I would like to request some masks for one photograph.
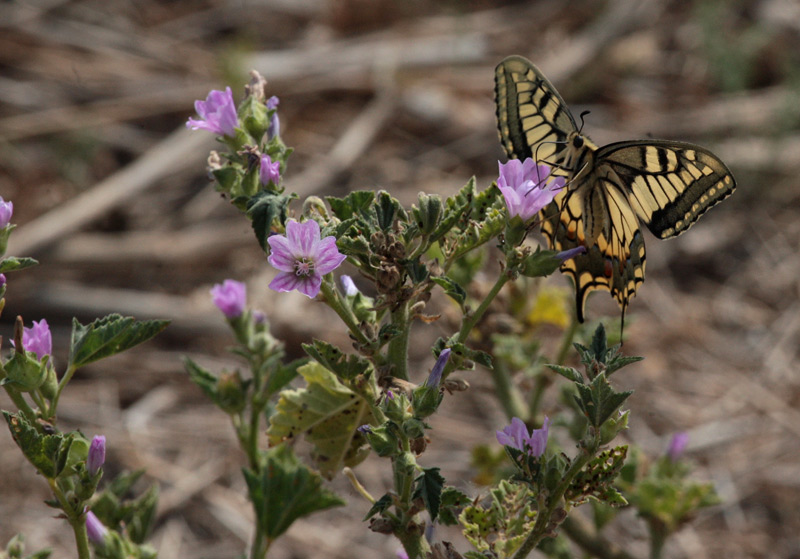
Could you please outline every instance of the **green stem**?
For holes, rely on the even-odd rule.
[[[518,417],[523,419],[527,418],[524,402],[519,391],[513,384],[504,363],[497,361],[489,371],[492,377],[494,384],[496,396],[509,420],[514,417]]]
[[[648,524],[650,536],[650,559],[659,559],[661,558],[667,535],[666,531],[661,523],[657,521],[650,521]]]
[[[22,394],[17,390],[11,386],[4,386],[6,392],[17,407],[18,410],[20,411],[33,423],[37,417],[36,413],[27,402]]]
[[[510,279],[505,273],[501,273],[495,284],[476,310],[467,317],[464,320],[456,341],[463,344],[467,339],[470,333],[477,323],[485,313],[491,303],[498,294],[502,288]]]
[[[573,312],[570,323],[567,329],[564,333],[561,344],[558,351],[555,363],[562,366],[566,360],[568,352],[572,348],[575,335],[577,331],[578,325],[577,320]]]
[[[87,531],[85,521],[85,515],[80,515],[80,517],[74,521],[70,522],[72,526],[75,538],[78,554],[78,559],[91,559]]]
[[[363,334],[358,325],[357,320],[350,309],[342,301],[339,294],[331,283],[324,278],[320,288],[324,298],[325,303],[336,312],[348,328],[350,332],[359,343],[364,346],[371,346],[372,342]]]
[[[256,524],[256,531],[254,537],[253,545],[251,549],[250,559],[264,559],[270,546],[270,542],[266,540],[259,526]]]
[[[533,529],[517,552],[514,554],[513,559],[524,559],[539,543],[544,537],[553,514],[556,509],[561,503],[564,494],[574,478],[590,460],[594,454],[598,445],[596,439],[591,446],[592,450],[584,450],[579,457],[577,457],[556,488],[548,497],[548,504],[546,508],[538,511],[536,522]]]
[[[56,416],[58,403],[60,398],[61,393],[73,376],[77,369],[76,367],[70,366],[62,378],[58,385],[58,388],[50,406],[48,418],[47,416],[46,419],[50,419]]]
[[[393,325],[399,329],[400,333],[391,340],[388,345],[387,352],[388,361],[393,367],[392,372],[392,376],[403,380],[408,380],[408,346],[410,333],[409,308],[408,302],[403,302],[398,308],[391,313],[391,321]]]
[[[576,544],[590,556],[600,559],[634,559],[631,555],[614,543],[608,540],[593,530],[589,522],[580,515],[573,514],[567,517],[561,525],[562,532],[568,536],[570,540]]]

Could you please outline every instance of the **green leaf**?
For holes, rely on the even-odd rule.
[[[447,276],[435,276],[430,279],[444,289],[445,294],[455,300],[462,309],[467,296],[466,292],[462,286]]]
[[[531,493],[527,486],[502,480],[496,489],[491,490],[489,503],[485,505],[476,504],[466,507],[458,518],[463,528],[463,533],[470,543],[486,557],[501,559],[512,557],[522,544],[534,525],[536,518],[536,512],[532,510],[530,505],[533,501]]]
[[[55,479],[60,471],[57,465],[63,448],[67,450],[73,436],[60,433],[49,435],[42,434],[21,414],[16,414],[3,410],[2,413],[6,420],[14,440],[30,463],[35,466],[38,472],[49,479]]]
[[[290,202],[298,196],[294,193],[288,194],[284,194],[263,190],[248,199],[246,203],[246,214],[251,219],[254,232],[257,239],[260,245],[264,251],[269,251],[269,246],[267,242],[271,229],[272,223],[277,218],[281,224],[287,220],[287,209]]]
[[[156,512],[159,493],[158,486],[154,484],[149,487],[147,491],[138,498],[127,503],[126,506],[130,512],[129,516],[124,523],[131,541],[137,544],[142,544],[148,538],[156,519]]]
[[[343,221],[356,216],[361,217],[366,216],[375,196],[373,191],[362,190],[350,192],[346,197],[340,198],[329,196],[325,198],[331,208],[332,213],[338,218]]]
[[[441,495],[441,504],[439,510],[438,523],[444,525],[454,525],[458,523],[458,515],[462,509],[472,501],[466,494],[453,487],[445,487]]]
[[[611,486],[622,468],[626,459],[628,447],[624,445],[603,451],[588,463],[575,477],[565,493],[565,500],[577,504],[584,502],[589,496],[610,504],[627,504],[624,499]]]
[[[584,380],[580,372],[573,368],[569,367],[551,364],[547,364],[546,366],[555,372],[559,374],[568,380],[572,382],[583,384]]]
[[[617,411],[622,404],[633,392],[631,391],[615,392],[608,381],[605,374],[601,372],[589,385],[583,384],[575,384],[580,396],[576,400],[589,421],[594,427],[600,427],[611,415]]]
[[[243,470],[250,498],[255,510],[259,529],[271,542],[285,532],[295,520],[318,511],[345,504],[343,500],[322,486],[322,478],[303,465],[293,453],[290,447],[283,444],[263,452],[261,474],[248,469]]]
[[[270,374],[266,384],[266,393],[271,395],[276,393],[291,382],[298,374],[298,369],[309,362],[307,358],[299,358],[287,364],[283,364]]]
[[[481,350],[472,349],[461,343],[457,343],[450,346],[454,354],[461,358],[471,360],[480,364],[487,368],[492,369],[493,365],[493,361],[491,355]],[[462,370],[470,370],[472,369],[460,362],[457,367]],[[451,354],[451,360],[453,357]]]
[[[416,485],[413,496],[414,500],[421,497],[431,517],[431,521],[435,521],[439,513],[442,492],[445,481],[444,477],[440,473],[440,469],[436,467],[423,469],[423,473],[414,480]]]
[[[350,380],[361,374],[367,373],[371,368],[371,363],[363,357],[353,354],[345,354],[338,348],[329,343],[320,340],[314,339],[311,344],[301,344],[306,353],[326,368],[334,373],[339,378],[343,380]]]
[[[218,379],[216,375],[199,365],[188,357],[184,357],[183,361],[185,370],[187,371],[192,381],[213,401],[217,402],[217,383]]]
[[[393,198],[387,191],[379,191],[377,195],[377,199],[374,207],[375,215],[377,219],[377,223],[380,229],[386,232],[391,231],[393,227],[396,218],[403,219],[407,218],[406,213],[397,199]]]
[[[3,258],[0,262],[0,273],[6,273],[19,270],[37,265],[39,263],[35,259],[27,257],[17,257],[10,256]]]
[[[123,317],[117,314],[112,314],[86,325],[82,325],[74,318],[73,325],[69,361],[69,367],[77,368],[106,357],[122,352],[148,340],[164,330],[170,321],[164,320],[137,321],[132,317]]]
[[[356,466],[370,453],[363,436],[357,429],[360,425],[377,423],[371,413],[369,403],[341,383],[334,374],[315,361],[298,368],[298,372],[305,380],[308,385],[304,388],[283,391],[277,404],[275,413],[270,419],[270,425],[267,432],[271,445],[303,435],[314,445],[312,455],[316,465],[324,476],[330,479],[345,466]]]
[[[392,505],[393,501],[392,497],[389,493],[385,494],[373,504],[363,519],[364,522],[369,519],[373,516],[377,514],[381,513],[388,509]]]

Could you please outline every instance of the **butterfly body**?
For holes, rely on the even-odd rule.
[[[529,157],[552,166],[554,174],[564,176],[567,186],[541,214],[542,230],[551,248],[560,251],[585,246],[586,252],[566,261],[561,268],[575,283],[578,320],[583,321],[585,302],[591,290],[608,290],[624,311],[645,276],[645,245],[639,222],[643,223],[661,240],[679,235],[686,230],[708,209],[731,194],[736,186],[733,176],[723,162],[706,149],[689,143],[664,140],[638,140],[618,142],[599,147],[580,132],[564,101],[552,85],[532,63],[520,56],[510,56],[497,65],[495,83],[499,137],[508,157],[524,159]]]

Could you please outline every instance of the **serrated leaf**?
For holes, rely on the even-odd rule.
[[[616,357],[608,361],[606,368],[606,374],[610,376],[614,372],[632,363],[642,361],[645,357],[633,356],[620,356]]]
[[[426,508],[431,516],[431,520],[435,521],[439,513],[441,502],[441,496],[445,480],[438,467],[423,469],[423,473],[415,479],[415,487],[413,499],[422,498]]]
[[[397,325],[392,323],[386,323],[381,326],[379,332],[378,339],[381,346],[383,346],[394,338],[401,334],[403,330]]]
[[[3,410],[2,413],[6,420],[14,440],[30,463],[35,466],[39,473],[49,479],[53,479],[58,475],[57,464],[63,446],[71,441],[71,436],[60,433],[45,435],[37,431],[35,427],[21,414],[16,414]]]
[[[343,380],[350,380],[361,374],[367,373],[371,367],[371,363],[363,357],[353,354],[345,354],[337,347],[327,342],[320,340],[314,339],[311,344],[302,344],[303,349],[307,354],[333,373],[339,378]]]
[[[254,506],[260,531],[265,534],[270,543],[286,531],[295,520],[318,511],[345,504],[343,500],[322,486],[322,478],[302,464],[288,446],[282,444],[264,452],[262,468],[260,474],[248,469],[243,470],[247,485],[250,499]]]
[[[315,361],[298,368],[298,372],[305,380],[308,385],[304,388],[283,391],[274,414],[270,419],[270,425],[267,432],[271,445],[303,435],[314,445],[312,454],[316,465],[325,477],[331,478],[345,466],[355,466],[367,456],[369,451],[362,434],[357,431],[358,426],[369,423],[377,423],[371,413],[369,403],[341,383],[334,374]]]
[[[467,295],[463,287],[453,280],[446,276],[436,276],[430,278],[433,282],[442,287],[446,295],[450,296],[462,309]]]
[[[581,502],[588,497],[592,497],[602,500],[603,495],[613,500],[614,496],[609,490],[624,464],[628,449],[627,444],[603,451],[590,461],[575,477],[565,493],[565,500],[575,502]]]
[[[26,257],[17,257],[10,256],[3,258],[0,262],[0,273],[6,273],[21,270],[38,264],[38,261],[32,258]]]
[[[633,393],[632,391],[618,392],[614,391],[607,379],[605,374],[601,373],[592,380],[591,384],[575,384],[579,394],[578,403],[591,424],[596,427],[601,426],[612,414],[616,412],[625,400]]]
[[[536,517],[536,512],[530,509],[531,493],[524,484],[513,483],[503,480],[491,491],[488,505],[473,505],[466,507],[459,517],[465,536],[478,551],[499,559],[504,559],[512,556],[518,550],[533,527]]]
[[[398,200],[393,197],[386,191],[380,191],[377,195],[377,199],[374,205],[375,214],[379,228],[384,231],[390,231],[394,224],[395,218],[406,219],[405,211],[400,204]]]
[[[463,508],[471,502],[471,498],[464,493],[453,487],[447,487],[442,491],[441,500],[441,504],[439,510],[438,523],[444,525],[454,525],[458,523],[458,515]]]
[[[308,359],[304,358],[299,358],[287,364],[283,364],[271,373],[267,381],[265,389],[267,394],[271,395],[276,393],[297,377],[299,368],[308,363]]]
[[[340,198],[329,196],[325,198],[331,208],[332,213],[338,218],[343,221],[356,216],[362,217],[366,216],[375,196],[373,191],[360,190],[351,192],[344,198]]]
[[[257,240],[265,252],[269,251],[267,240],[270,234],[272,222],[277,218],[281,224],[287,220],[287,209],[290,202],[298,196],[294,193],[284,194],[263,190],[248,198],[246,204],[246,214],[251,220],[253,229]]]
[[[572,382],[583,384],[584,380],[580,372],[575,369],[571,367],[562,366],[553,364],[547,364],[546,366],[555,372],[559,374],[568,380]]]
[[[373,504],[363,519],[364,522],[369,519],[373,516],[377,514],[381,513],[388,509],[388,507],[392,505],[393,501],[392,497],[389,493],[385,494]]]
[[[166,328],[170,321],[164,320],[137,321],[132,317],[123,317],[117,314],[112,314],[86,325],[81,324],[74,318],[70,345],[69,366],[76,368],[121,352],[131,348],[150,339]]]
[[[183,361],[185,370],[189,373],[190,378],[211,400],[216,402],[217,396],[217,384],[218,380],[217,376],[199,365],[188,357],[184,357]]]

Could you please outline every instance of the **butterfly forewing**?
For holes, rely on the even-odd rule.
[[[554,167],[553,172],[566,177],[568,187],[540,214],[543,232],[551,248],[559,251],[584,246],[587,252],[563,263],[561,270],[572,277],[575,284],[578,320],[583,321],[585,302],[591,290],[607,290],[617,300],[624,312],[645,275],[645,245],[638,223],[640,219],[657,237],[666,238],[678,235],[690,227],[705,211],[731,194],[736,183],[726,165],[709,151],[693,144],[660,140],[643,140],[620,142],[598,148],[579,132],[566,104],[552,85],[532,63],[519,56],[510,56],[497,65],[495,76],[498,127],[501,143],[509,157],[523,159],[530,157]]]
[[[530,157],[540,162],[546,162],[552,166],[558,166],[563,159],[568,135],[577,129],[574,121],[563,100],[555,89],[539,70],[524,58],[517,56],[509,56],[497,66],[495,76],[495,87],[498,127],[501,143],[508,156],[523,160]]]
[[[733,176],[723,162],[706,149],[689,143],[653,140],[620,142],[602,147],[597,153],[598,168],[605,164],[629,190],[631,206],[653,234],[663,239],[679,235],[690,227],[702,214],[732,193],[735,187]]]

